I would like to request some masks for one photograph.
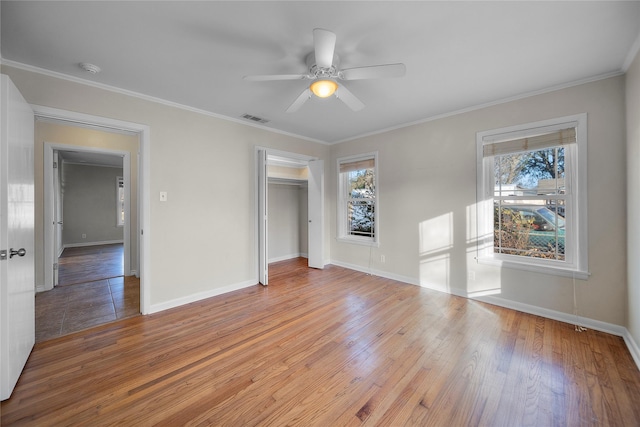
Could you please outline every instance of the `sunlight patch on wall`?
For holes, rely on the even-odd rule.
[[[419,223],[419,229],[420,281],[420,285],[432,289],[449,292],[451,284],[450,281],[451,276],[450,269],[450,252],[453,247],[453,212],[448,213]]]
[[[450,250],[453,246],[453,214],[451,212],[432,219],[423,221],[419,225],[419,250],[420,256],[425,256],[431,254]]]

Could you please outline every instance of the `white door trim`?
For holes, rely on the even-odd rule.
[[[140,144],[138,156],[138,173],[139,177],[138,182],[138,230],[135,230],[139,240],[139,266],[138,270],[140,277],[140,308],[142,314],[149,314],[151,306],[151,296],[150,285],[151,281],[150,266],[151,254],[150,239],[151,235],[150,206],[150,127],[146,125],[114,119],[42,106],[31,105],[36,117],[59,123],[81,127],[98,128],[105,130],[131,132],[138,134]]]
[[[259,254],[258,282],[264,286],[268,286],[268,265],[269,261],[268,254],[268,224],[269,220],[268,215],[268,183],[267,160],[267,150],[257,150],[258,184],[258,223],[259,241],[258,239]]]

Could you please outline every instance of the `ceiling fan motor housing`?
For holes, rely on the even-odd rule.
[[[316,63],[315,52],[310,52],[312,53],[308,54],[305,61],[310,73],[311,77],[320,79],[325,78],[339,78],[338,68],[339,70],[339,59],[338,55],[334,53],[331,67],[325,68],[318,67]]]

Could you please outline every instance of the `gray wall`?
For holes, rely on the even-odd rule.
[[[298,185],[282,184],[277,184],[269,183],[268,205],[269,227],[268,233],[269,257],[269,263],[301,256],[307,256],[307,188]]]
[[[640,224],[638,220],[640,208],[640,55],[637,55],[626,76],[627,151],[627,202],[628,222],[627,226],[628,250],[628,293],[627,297],[628,313],[627,327],[636,344],[636,354],[640,355],[640,262]]]
[[[255,146],[260,146],[322,159],[328,159],[329,146],[215,117],[106,89],[2,65],[2,72],[8,74],[29,103],[147,125],[150,130],[150,155],[144,160],[149,162],[149,206],[142,206],[151,218],[143,231],[150,237],[149,247],[142,248],[149,258],[144,267],[148,275],[143,277],[151,312],[160,310],[228,290],[257,283],[256,175]],[[36,251],[43,252],[43,178],[42,141],[53,142],[47,136],[36,139],[36,174]],[[325,259],[329,258],[329,232],[325,236]],[[168,200],[160,203],[158,195],[162,191],[168,192]],[[38,268],[42,278],[45,266],[41,263]]]
[[[328,172],[329,210],[335,218],[336,158],[378,150],[379,228],[380,247],[372,248],[331,240],[331,258],[333,262],[365,269],[371,264],[371,269],[385,275],[426,287],[465,296],[490,295],[493,301],[510,307],[533,308],[540,313],[559,312],[569,319],[573,312],[573,280],[569,278],[478,263],[476,257],[476,132],[583,113],[588,114],[588,199],[589,279],[575,281],[578,315],[615,325],[625,325],[627,300],[626,263],[625,80],[620,76],[537,95],[338,144],[332,146]],[[335,236],[335,221],[331,220],[331,234]]]
[[[63,244],[66,246],[82,244],[95,244],[118,241],[123,241],[123,226],[117,226],[116,210],[117,202],[116,177],[123,177],[123,168],[116,168],[62,163],[62,169],[63,213],[64,217],[63,236]],[[86,237],[82,237],[83,233]]]

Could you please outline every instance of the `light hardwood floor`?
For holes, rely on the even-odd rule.
[[[621,338],[596,331],[577,332],[570,325],[333,266],[320,270],[306,268],[305,260],[292,260],[271,265],[269,288],[258,285],[156,314],[135,317],[37,344],[11,399],[2,403],[2,425],[111,425],[340,426],[347,425],[520,426],[640,426],[640,374]]]

